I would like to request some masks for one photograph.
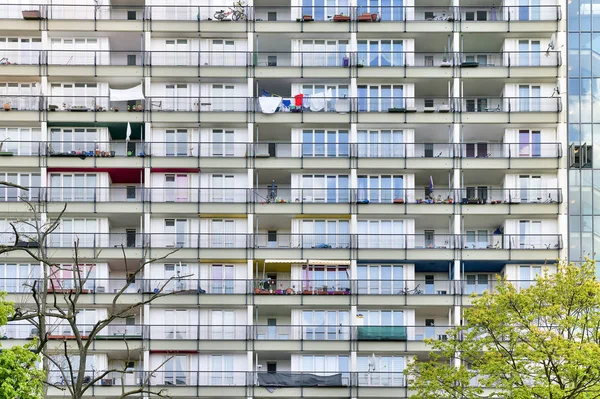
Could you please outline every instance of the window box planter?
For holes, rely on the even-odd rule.
[[[477,198],[469,198],[467,201],[468,204],[479,204],[480,202],[481,201]]]
[[[23,10],[22,13],[23,19],[28,20],[38,20],[42,19],[41,15],[39,10]]]
[[[400,204],[404,204],[405,202],[403,198],[395,198],[393,201],[393,203]]]
[[[0,156],[13,156],[13,152],[5,151],[0,151]]]
[[[311,295],[313,294],[313,290],[304,289],[302,292],[303,295]]]
[[[465,68],[469,68],[478,67],[479,65],[479,63],[477,62],[463,62],[461,65],[461,67]]]
[[[313,19],[312,15],[304,15],[300,18],[297,18],[296,22],[310,22],[314,21],[314,17]]]
[[[53,112],[58,110],[58,106],[56,105],[52,105],[52,104],[48,106],[48,110],[52,112]]]
[[[393,108],[388,108],[388,113],[402,113],[406,111],[406,109],[404,108],[399,108],[391,107]]]
[[[347,16],[341,14],[337,14],[339,15],[335,15],[333,19],[334,22],[349,22],[351,17]]]
[[[359,16],[358,17],[358,22],[379,22],[378,14],[374,13],[364,13]]]

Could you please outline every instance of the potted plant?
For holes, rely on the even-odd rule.
[[[348,22],[350,21],[350,17],[341,13],[342,14],[338,14],[334,15],[333,20],[335,22]]]
[[[447,49],[448,48],[444,47],[444,50],[442,62],[441,61],[440,67],[449,67],[452,65],[448,58]]]
[[[74,105],[76,106],[72,106],[70,109],[71,112],[87,112],[88,110],[88,108],[86,106],[82,105]]]
[[[114,112],[119,112],[119,108],[118,107],[114,107]]]
[[[468,198],[468,204],[478,204],[479,202],[479,198],[477,197],[470,197],[472,198]]]
[[[42,19],[41,16],[40,11],[38,10],[23,10],[22,13],[23,19],[28,20],[37,20]]]
[[[55,105],[52,104],[48,106],[48,110],[52,112],[57,111],[59,107],[56,105]]]
[[[133,110],[131,106],[129,105],[127,105],[127,110],[128,112],[132,112]]]
[[[11,103],[7,101],[7,102],[4,103],[4,110],[6,111],[10,111],[11,109]]]
[[[140,103],[138,103],[136,109],[139,112],[143,111],[143,105]]]

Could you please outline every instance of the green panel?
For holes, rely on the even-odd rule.
[[[407,337],[406,326],[358,326],[358,340],[371,341],[406,341]]]

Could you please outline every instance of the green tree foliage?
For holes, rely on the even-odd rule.
[[[43,396],[43,387],[44,373],[36,364],[40,357],[32,351],[35,347],[35,342],[32,343],[24,346],[14,346],[9,349],[2,349],[0,353],[0,399],[41,399]],[[5,325],[14,311],[12,303],[5,301],[5,293],[0,293],[0,325]]]
[[[519,288],[506,281],[500,281],[494,292],[472,299],[472,307],[465,308],[463,314],[463,326],[448,332],[448,341],[430,341],[433,349],[427,361],[413,361],[405,371],[409,378],[409,388],[417,399],[469,399],[487,397],[519,399],[587,399],[600,398],[600,283],[596,278],[595,261],[589,260],[581,266],[558,264],[555,273],[544,272],[529,288]]]

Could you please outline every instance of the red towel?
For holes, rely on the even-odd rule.
[[[294,96],[295,100],[295,106],[302,106],[303,102],[303,94],[298,94]]]

